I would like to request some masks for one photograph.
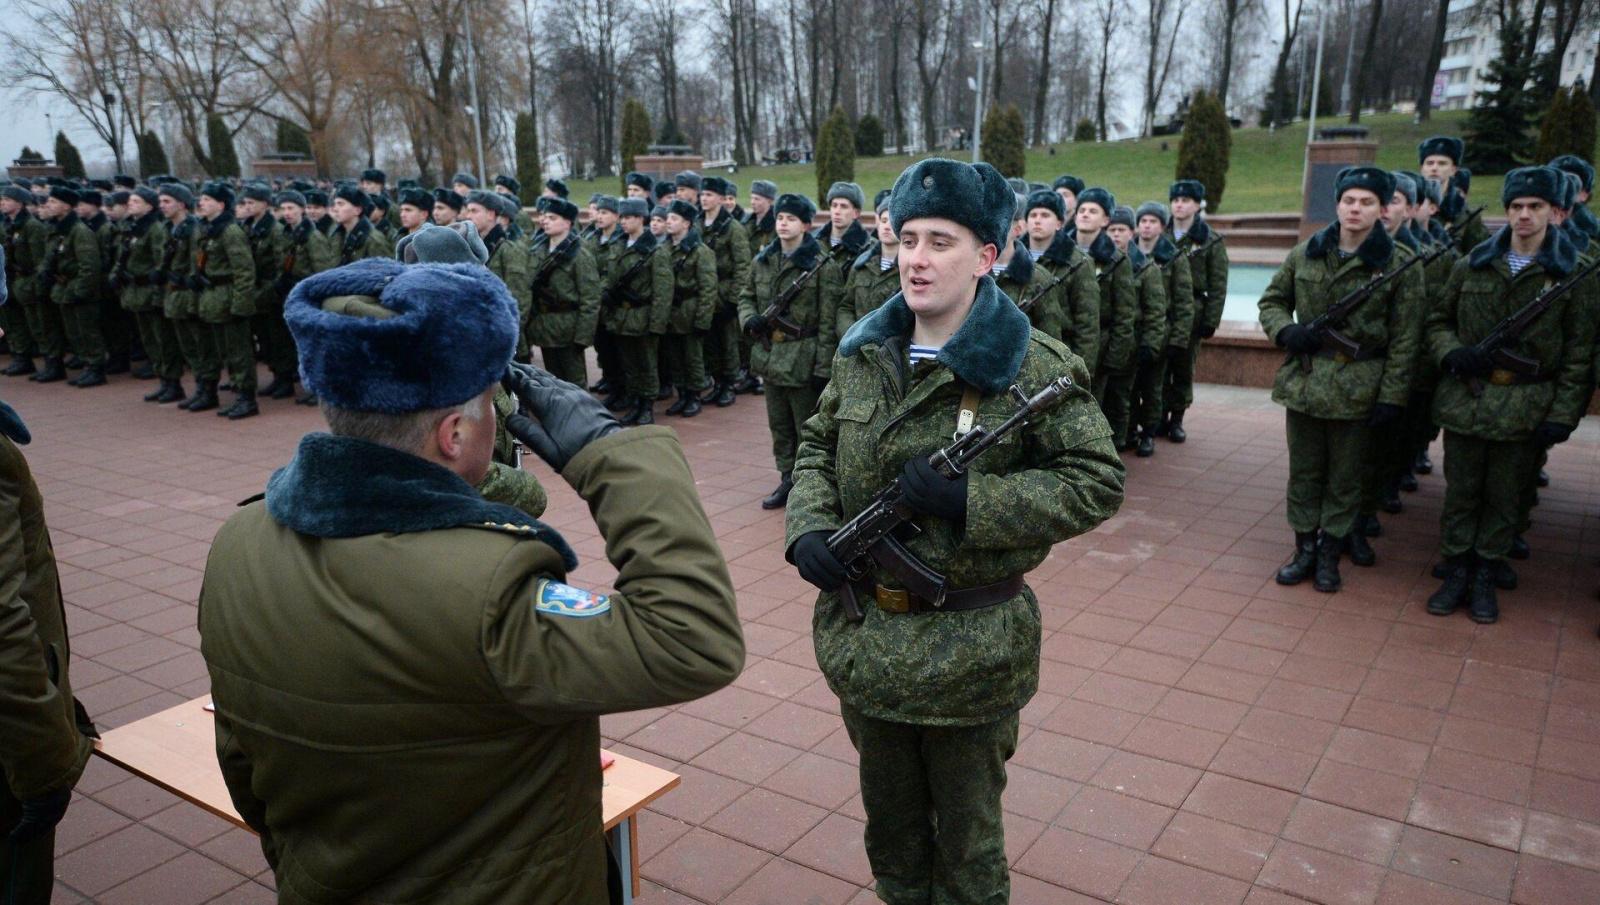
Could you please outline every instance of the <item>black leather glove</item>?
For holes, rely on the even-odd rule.
[[[1186,358],[1189,350],[1185,347],[1173,345],[1168,345],[1165,351],[1166,356],[1169,361],[1180,361]]]
[[[826,541],[831,532],[824,530],[818,530],[803,535],[797,539],[792,549],[792,557],[799,573],[804,580],[825,592],[835,591],[844,586],[847,578],[846,568],[827,547]]]
[[[511,364],[502,380],[502,386],[520,402],[519,411],[506,419],[506,429],[558,472],[562,471],[574,456],[588,444],[621,429],[616,417],[585,389],[559,379],[547,372],[529,365]]]
[[[1275,339],[1276,344],[1293,354],[1300,355],[1316,353],[1321,346],[1321,342],[1310,328],[1298,323],[1291,323],[1280,329]]]
[[[810,377],[810,386],[812,391],[820,395],[825,389],[829,382],[829,378],[817,376]]]
[[[21,816],[8,835],[8,842],[14,845],[22,845],[47,833],[61,821],[71,800],[71,789],[64,789],[21,801]]]
[[[169,275],[164,271],[158,270],[151,272],[148,278],[148,285],[159,287],[165,286]]]
[[[1569,426],[1549,421],[1544,421],[1534,430],[1534,439],[1545,447],[1552,446],[1566,441],[1570,436],[1574,428]]]
[[[1201,338],[1211,338],[1216,333],[1216,327],[1208,326],[1201,326],[1197,332]]]
[[[273,287],[276,293],[286,296],[291,291],[295,283],[294,277],[287,273],[281,273],[274,281]]]
[[[1402,406],[1382,402],[1375,404],[1367,420],[1367,426],[1374,428],[1380,428],[1392,424],[1400,419],[1404,411]]]
[[[1150,365],[1155,360],[1155,352],[1151,347],[1140,345],[1136,351],[1136,360],[1138,365],[1142,367]]]
[[[959,525],[964,524],[967,508],[968,473],[964,472],[954,479],[947,478],[933,467],[926,457],[915,457],[905,462],[900,479],[905,501],[915,511],[951,521]]]
[[[1463,346],[1447,353],[1442,360],[1442,367],[1451,374],[1463,377],[1482,377],[1488,375],[1492,368],[1492,362],[1488,354],[1474,346]]]
[[[745,333],[753,335],[758,335],[767,331],[769,326],[767,319],[760,315],[754,315],[744,322],[743,329]]]

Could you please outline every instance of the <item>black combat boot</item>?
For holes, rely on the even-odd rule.
[[[1403,511],[1403,504],[1400,498],[1400,491],[1398,479],[1386,482],[1382,490],[1379,507],[1386,513],[1397,514]]]
[[[635,405],[636,400],[628,396],[622,388],[613,386],[603,400],[603,404],[608,410],[616,412],[628,409]]]
[[[1473,573],[1468,590],[1469,616],[1477,624],[1494,624],[1498,619],[1498,608],[1496,590],[1496,567],[1494,561],[1480,559]]]
[[[675,391],[674,387],[670,384],[665,383],[661,383],[656,398],[657,401],[664,401],[673,398]]]
[[[1434,467],[1428,452],[1425,448],[1416,454],[1413,465],[1413,472],[1418,475],[1430,475]]]
[[[1276,572],[1275,581],[1281,585],[1296,585],[1312,574],[1316,567],[1317,557],[1317,531],[1295,533],[1295,550],[1292,558]]]
[[[82,369],[85,365],[84,361],[78,354],[73,354],[68,356],[64,362],[64,367],[69,370],[77,370]]]
[[[1359,567],[1369,567],[1375,564],[1376,560],[1375,552],[1369,542],[1362,528],[1365,517],[1358,516],[1358,522],[1348,537],[1345,551],[1349,554],[1351,563]]]
[[[218,408],[220,404],[218,396],[218,381],[214,379],[197,381],[197,388],[195,394],[181,406],[192,412],[208,411]]]
[[[1161,437],[1167,437],[1170,427],[1171,413],[1163,413],[1161,420],[1155,427],[1153,431],[1154,436]]]
[[[234,402],[227,410],[217,412],[219,416],[225,417],[230,420],[238,420],[260,414],[255,392],[241,391]]]
[[[1367,538],[1374,538],[1382,535],[1382,525],[1375,513],[1364,516],[1358,516],[1358,520],[1355,527]]]
[[[319,400],[315,393],[307,389],[305,393],[295,398],[295,404],[307,406],[318,406]]]
[[[759,380],[746,368],[742,368],[737,379],[734,384],[733,388],[736,394],[742,394],[751,393],[754,389]]]
[[[665,410],[665,414],[669,416],[680,415],[684,410],[693,394],[692,392],[683,392],[678,394],[677,399]]]
[[[731,383],[723,383],[718,385],[714,397],[709,401],[719,407],[728,407],[734,404],[736,400],[736,394]]]
[[[633,408],[621,421],[622,425],[637,426],[654,424],[653,409],[653,400],[643,397],[633,399]]]
[[[1494,583],[1496,587],[1502,590],[1515,590],[1518,585],[1518,576],[1514,568],[1505,560],[1495,561]]]
[[[295,379],[291,377],[283,379],[275,378],[275,381],[280,385],[263,392],[263,394],[272,399],[289,399],[295,397]]]
[[[1548,487],[1550,483],[1550,479],[1549,475],[1545,469],[1541,468],[1538,472],[1537,478],[1536,480],[1537,486],[1541,488]]]
[[[156,374],[152,365],[146,360],[140,362],[134,366],[131,372],[131,376],[135,379],[142,380],[147,380],[156,379]]]
[[[31,357],[15,355],[11,364],[6,367],[0,374],[9,377],[30,375],[38,372]]]
[[[785,506],[793,485],[791,473],[784,473],[781,477],[780,483],[775,490],[761,501],[761,507],[765,510],[772,510],[781,508]]]
[[[81,376],[71,383],[75,386],[81,388],[100,386],[107,384],[106,369],[104,365],[89,365]]]
[[[1470,553],[1447,558],[1443,584],[1428,600],[1426,609],[1428,613],[1438,616],[1448,616],[1460,607],[1466,596],[1474,569],[1474,558]]]
[[[66,373],[62,359],[58,357],[46,357],[44,367],[36,373],[29,377],[30,381],[41,383],[49,383],[62,381],[66,379]]]
[[[1320,592],[1330,593],[1339,590],[1342,580],[1339,571],[1339,559],[1348,539],[1335,536],[1324,532],[1318,540],[1314,588]]]
[[[1398,486],[1401,491],[1408,493],[1415,493],[1419,488],[1418,481],[1412,472],[1409,470],[1399,476],[1398,482]]]
[[[159,402],[162,396],[168,392],[169,380],[162,379],[156,389],[146,394],[142,398],[144,402]]]
[[[681,417],[688,418],[693,417],[697,415],[701,412],[703,407],[698,395],[690,393],[680,413]]]
[[[154,401],[160,404],[182,401],[186,396],[180,378],[168,381]]]
[[[1154,437],[1155,427],[1150,426],[1140,430],[1136,444],[1135,451],[1136,457],[1145,458],[1153,456],[1155,449]]]
[[[1520,534],[1514,534],[1510,550],[1507,555],[1512,559],[1521,560],[1525,560],[1529,558],[1530,554],[1530,548],[1524,537]]]
[[[130,369],[129,354],[125,351],[120,352],[113,352],[109,355],[105,364],[102,369],[104,374],[109,374],[113,375],[129,373]]]
[[[1167,428],[1167,435],[1169,440],[1174,443],[1180,444],[1186,441],[1187,435],[1182,423],[1183,413],[1179,412],[1175,412],[1172,416]]]

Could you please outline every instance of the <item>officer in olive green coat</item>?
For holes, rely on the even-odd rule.
[[[653,406],[659,391],[658,343],[667,326],[672,307],[672,265],[670,254],[661,250],[656,239],[646,225],[650,207],[644,198],[628,198],[618,202],[621,238],[614,241],[615,248],[602,293],[602,318],[606,330],[617,339],[624,383],[622,390],[631,407],[622,421],[625,425],[654,423]]]
[[[1579,270],[1577,251],[1561,230],[1551,228],[1551,208],[1560,199],[1560,172],[1548,167],[1527,167],[1507,173],[1502,194],[1509,224],[1456,263],[1427,321],[1428,350],[1444,371],[1434,394],[1434,420],[1444,429],[1446,490],[1441,522],[1441,551],[1449,565],[1443,586],[1429,599],[1428,612],[1445,616],[1466,602],[1474,621],[1490,623],[1499,617],[1495,582],[1516,533],[1522,496],[1543,450],[1568,438],[1586,408],[1592,371],[1594,309],[1600,300],[1592,275],[1558,298],[1496,354],[1476,346],[1503,320]],[[1535,364],[1526,367],[1505,353]]]
[[[896,260],[900,244],[887,215],[890,190],[882,190],[877,199],[877,240],[854,261],[845,277],[843,291],[834,313],[834,335],[842,337],[855,322],[880,306],[899,291],[899,275]]]
[[[1195,367],[1202,341],[1213,336],[1218,328],[1226,300],[1229,271],[1229,258],[1223,239],[1206,221],[1201,212],[1205,201],[1205,186],[1196,180],[1185,179],[1174,182],[1168,191],[1171,213],[1170,236],[1190,265],[1195,311],[1190,338],[1186,347],[1169,347],[1164,403],[1166,415],[1156,434],[1177,443],[1185,442],[1187,435],[1183,422],[1184,413],[1192,405]]]
[[[1030,317],[1037,329],[1052,305],[1059,314],[1061,328],[1057,337],[1088,363],[1095,361],[1099,353],[1099,287],[1093,262],[1074,242],[1071,233],[1063,228],[1063,202],[1059,192],[1030,192],[1026,214],[1029,254],[1056,284],[1051,293],[1034,306],[1039,313],[1030,308]]]
[[[198,202],[201,221],[194,243],[194,269],[189,282],[197,294],[196,303],[199,320],[210,329],[213,344],[227,368],[236,396],[233,405],[216,413],[233,421],[260,414],[256,398],[256,367],[250,320],[255,314],[257,265],[244,232],[233,216],[234,193],[226,184],[218,181],[203,186]],[[203,410],[198,406],[190,406],[190,411]]]
[[[588,386],[585,349],[593,344],[600,314],[600,280],[594,257],[574,232],[578,211],[577,206],[562,198],[553,197],[546,201],[541,220],[545,241],[533,245],[529,261],[531,309],[524,323],[524,333],[530,346],[539,345],[545,368],[562,379],[580,386]]]
[[[181,383],[184,363],[175,332],[162,311],[166,277],[162,267],[165,256],[167,232],[159,210],[157,193],[145,186],[130,192],[128,224],[119,238],[119,254],[112,276],[120,291],[121,306],[134,317],[139,336],[159,383],[156,389],[143,397],[147,402],[166,403],[184,398]]]
[[[51,229],[37,279],[41,285],[50,287],[50,299],[60,313],[68,343],[85,364],[84,373],[69,382],[77,387],[105,385],[106,349],[100,319],[99,299],[104,289],[103,259],[99,240],[73,211],[78,199],[76,191],[62,186],[54,186],[40,210]]]
[[[838,269],[832,266],[815,235],[806,230],[816,209],[806,196],[784,193],[775,202],[778,238],[757,256],[739,302],[742,328],[758,342],[752,351],[752,371],[763,379],[768,420],[776,466],[781,478],[778,486],[761,504],[766,510],[784,507],[793,483],[792,474],[803,424],[815,411],[818,397],[827,383],[836,342],[825,309],[825,300],[842,296]],[[787,295],[781,311],[767,312]]]
[[[6,276],[10,294],[28,328],[27,334],[34,350],[44,357],[44,369],[35,369],[30,355],[26,361],[16,360],[4,370],[5,376],[29,375],[31,381],[42,382],[66,378],[62,362],[65,339],[59,311],[49,302],[50,288],[39,281],[39,269],[46,251],[49,227],[27,210],[34,202],[32,193],[22,187],[14,185],[0,189],[0,213],[5,221]]]
[[[495,422],[487,411],[515,350],[519,312],[502,283],[482,268],[372,261],[314,276],[296,287],[285,308],[307,383],[321,398],[332,433],[303,437],[293,460],[220,530],[211,550],[200,602],[201,651],[210,669],[221,771],[240,816],[258,833],[281,902],[404,901],[467,905],[601,903],[607,901],[607,856],[601,821],[600,714],[676,704],[725,687],[742,667],[744,647],[730,578],[676,438],[664,428],[625,430],[584,390],[527,367],[509,380],[524,410],[507,424],[586,500],[618,570],[612,595],[565,584],[578,559],[560,534],[520,510],[485,500],[472,489],[490,463]],[[407,316],[373,321],[362,310],[403,301]],[[407,366],[421,350],[434,352],[427,370]],[[362,304],[324,306],[330,299],[353,296]]]
[[[859,762],[866,849],[880,900],[893,904],[1006,902],[1009,892],[1001,803],[1007,762],[1017,747],[1020,711],[1038,689],[1041,628],[1039,605],[1023,577],[1045,559],[1053,544],[1090,530],[1118,511],[1125,476],[1101,412],[1084,386],[1088,369],[1064,345],[1036,330],[984,273],[1007,236],[1014,194],[993,167],[932,158],[913,165],[897,181],[891,211],[901,237],[900,266],[904,291],[857,323],[844,337],[816,414],[806,422],[786,522],[787,557],[820,591],[812,620],[818,666],[835,694]],[[940,604],[913,594],[891,569],[870,562],[855,585],[865,620],[852,623],[841,605],[848,566],[829,552],[825,539],[898,478],[919,533],[880,561],[920,564],[938,575],[946,591]],[[954,481],[932,468],[927,459],[967,423],[994,428],[1016,409],[1006,390],[1014,385],[1031,394],[1064,377],[1073,382],[1057,405],[978,458]]]
[[[1166,232],[1172,218],[1166,205],[1153,201],[1142,204],[1135,212],[1137,242],[1140,252],[1160,268],[1166,301],[1165,347],[1155,346],[1153,358],[1147,363],[1141,359],[1134,385],[1134,421],[1139,430],[1135,445],[1137,457],[1148,457],[1154,454],[1154,438],[1160,431],[1164,413],[1164,392],[1168,362],[1176,357],[1185,357],[1193,336],[1193,324],[1196,314],[1192,275],[1188,256],[1181,253]]]
[[[700,394],[708,383],[705,374],[702,337],[711,327],[720,298],[717,282],[715,253],[702,240],[697,224],[702,216],[695,205],[682,199],[675,199],[668,204],[664,235],[667,239],[656,252],[668,258],[670,285],[657,284],[657,293],[670,292],[672,300],[664,335],[659,344],[668,377],[679,397],[665,410],[666,415],[696,416],[702,409]]]
[[[1132,268],[1137,297],[1136,346],[1134,371],[1125,380],[1126,390],[1121,389],[1122,380],[1118,380],[1117,404],[1107,416],[1120,452],[1133,448],[1139,439],[1136,412],[1141,403],[1139,396],[1141,384],[1148,386],[1148,372],[1161,356],[1167,342],[1169,301],[1162,269],[1154,259],[1146,256],[1134,240],[1137,218],[1134,210],[1126,206],[1118,206],[1112,210],[1112,222],[1107,231],[1120,252],[1127,256]]]
[[[723,205],[735,192],[724,178],[708,175],[702,179],[701,196],[702,218],[698,225],[704,242],[715,255],[718,298],[711,324],[703,343],[707,376],[715,384],[699,401],[725,407],[735,402],[734,388],[739,378],[740,360],[739,347],[741,332],[737,309],[739,294],[747,279],[753,254],[745,227]]]
[[[1267,335],[1290,354],[1275,378],[1272,399],[1285,407],[1289,456],[1287,519],[1295,534],[1295,553],[1276,575],[1279,584],[1293,585],[1314,574],[1317,590],[1331,592],[1340,589],[1339,560],[1355,522],[1361,494],[1362,464],[1369,451],[1369,431],[1397,425],[1409,396],[1411,370],[1419,347],[1424,291],[1422,272],[1414,267],[1383,284],[1332,328],[1359,346],[1354,352],[1337,347],[1306,325],[1351,291],[1362,287],[1405,261],[1378,219],[1395,190],[1392,174],[1372,166],[1344,168],[1336,180],[1337,220],[1292,251],[1259,300],[1260,322]]]
[[[52,866],[56,826],[68,807],[72,789],[84,769],[96,734],[81,706],[73,698],[70,681],[68,627],[41,495],[18,445],[29,443],[30,435],[17,413],[0,401],[0,703],[0,764],[5,782],[0,785],[0,901],[22,905],[49,905],[54,885]]]

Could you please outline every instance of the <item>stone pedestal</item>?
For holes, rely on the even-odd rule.
[[[1319,131],[1319,138],[1307,145],[1299,237],[1303,241],[1335,219],[1337,202],[1334,192],[1337,173],[1346,166],[1375,164],[1378,146],[1377,142],[1366,140],[1367,129],[1359,127],[1336,127]]]
[[[317,174],[316,162],[302,155],[268,154],[252,161],[251,168],[256,177],[266,179],[279,179],[290,180],[300,178],[316,180]]]
[[[635,170],[659,180],[670,179],[678,173],[687,170],[701,171],[704,159],[702,155],[675,155],[637,155],[634,161]]]
[[[35,179],[65,176],[62,167],[48,161],[41,163],[35,162],[23,163],[15,161],[7,169],[8,176],[13,179],[24,178]]]

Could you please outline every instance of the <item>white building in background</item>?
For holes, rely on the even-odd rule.
[[[1498,33],[1494,13],[1483,0],[1452,0],[1449,7],[1442,59],[1434,84],[1433,105],[1435,109],[1452,110],[1468,108],[1475,105],[1478,93],[1484,88],[1481,76],[1498,53]],[[1562,62],[1560,83],[1569,86],[1579,79],[1588,81],[1593,70],[1598,31],[1587,31],[1575,35]],[[1552,43],[1547,29],[1542,29],[1539,51],[1548,51]]]

